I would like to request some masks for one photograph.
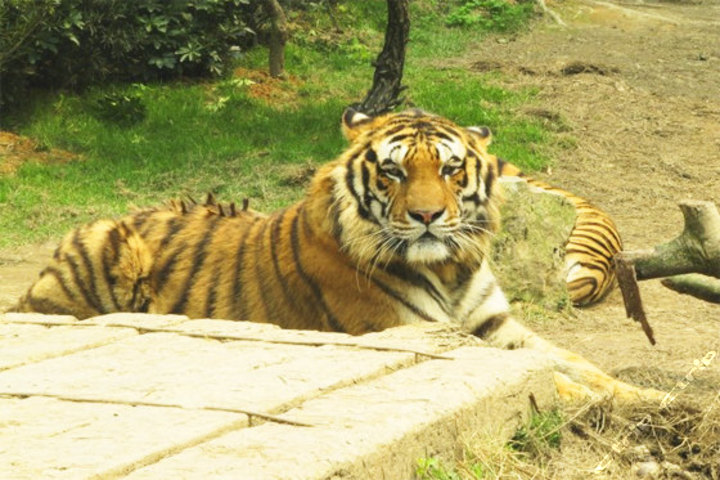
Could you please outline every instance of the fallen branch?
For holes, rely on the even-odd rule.
[[[683,232],[676,238],[651,250],[628,252],[623,252],[624,258],[635,266],[638,280],[643,280],[689,273],[699,273],[720,278],[720,213],[712,202],[696,201],[683,201],[679,205],[684,217],[685,224]]]
[[[714,203],[705,201],[682,201],[679,206],[684,218],[684,228],[681,234],[672,240],[649,250],[622,252],[616,256],[616,264],[620,264],[619,268],[623,268],[623,263],[633,266],[637,279],[628,278],[620,279],[620,285],[624,295],[626,290],[633,290],[633,281],[664,277],[663,285],[677,292],[691,295],[709,302],[720,303],[720,279],[720,259],[720,213]],[[626,298],[626,310],[629,315],[642,307],[638,292],[638,299]]]
[[[686,274],[665,278],[661,282],[664,286],[672,290],[682,294],[687,294],[708,302],[715,303],[720,303],[720,280],[699,274]]]
[[[640,293],[634,266],[624,258],[623,252],[619,252],[614,258],[614,263],[619,286],[623,297],[627,317],[639,322],[646,336],[652,345],[656,344],[653,331],[647,320]]]

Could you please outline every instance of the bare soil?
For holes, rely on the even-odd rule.
[[[628,250],[646,248],[668,241],[681,232],[684,221],[676,203],[685,199],[707,200],[720,204],[720,3],[716,0],[677,3],[642,1],[612,2],[585,0],[548,4],[568,25],[564,27],[551,21],[517,37],[493,37],[479,45],[472,55],[449,62],[475,71],[502,72],[499,82],[510,88],[532,87],[540,91],[533,105],[523,107],[523,113],[539,118],[555,131],[558,140],[553,168],[537,176],[594,201],[615,219]],[[620,411],[598,407],[590,410],[602,413],[603,423],[592,415],[582,414],[566,434],[574,438],[546,462],[552,467],[544,472],[554,478],[585,478],[611,452],[606,468],[597,478],[720,478],[720,359],[713,355],[720,352],[720,306],[669,291],[653,280],[641,283],[641,294],[658,344],[651,346],[638,324],[626,319],[621,297],[617,290],[598,306],[576,311],[574,315],[527,319],[534,329],[559,345],[582,354],[602,368],[626,380],[676,393],[668,409],[653,407]],[[637,428],[648,413],[652,420]],[[709,364],[700,371],[693,364]]]
[[[539,92],[532,105],[522,107],[523,114],[540,118],[556,131],[555,165],[538,177],[588,198],[608,211],[616,221],[628,249],[647,248],[671,239],[682,230],[682,217],[676,203],[684,199],[710,200],[720,204],[720,0],[705,0],[677,3],[633,1],[613,2],[584,0],[548,4],[568,25],[563,27],[549,20],[523,35],[489,37],[467,57],[447,61],[474,71],[503,72],[496,80],[509,88],[535,87]],[[641,283],[641,293],[658,344],[651,347],[638,324],[626,319],[618,291],[597,306],[568,314],[528,320],[535,330],[560,345],[577,352],[625,380],[679,393],[675,406],[689,401],[707,418],[720,411],[720,359],[711,354],[720,351],[720,307],[666,290],[655,280]],[[35,278],[53,249],[49,244],[0,252],[0,310],[9,306]],[[684,442],[674,437],[646,458],[662,467],[659,474],[671,479],[673,467],[660,464],[668,458],[686,458],[676,478],[717,478],[720,458],[704,445],[701,450],[709,455],[671,457],[674,442]],[[561,478],[584,478],[578,468],[566,470]],[[693,363],[705,358],[708,368],[693,370]],[[609,478],[629,478],[630,473],[616,470]],[[631,422],[613,433],[636,431]],[[568,456],[585,450],[576,446],[565,451]],[[720,430],[711,424],[703,434]],[[635,458],[634,469],[645,460]],[[594,422],[586,419],[585,429]]]
[[[0,157],[2,161],[0,164],[0,175],[14,173],[18,166],[25,162],[31,161],[45,163],[63,163],[80,157],[80,155],[57,149],[51,149],[37,143],[26,137],[20,136],[10,132],[0,131]]]
[[[537,176],[587,198],[606,210],[615,219],[628,250],[651,247],[679,235],[684,222],[676,203],[684,199],[710,200],[720,204],[720,2],[714,0],[701,3],[613,3],[589,1],[550,5],[569,26],[550,23],[513,38],[491,38],[470,57],[459,60],[470,69],[498,69],[505,73],[501,81],[511,88],[534,87],[540,90],[534,105],[522,108],[527,115],[538,115],[557,129],[559,140],[553,169]],[[651,347],[637,324],[626,319],[619,291],[597,306],[578,311],[576,317],[561,324],[535,322],[534,328],[565,347],[579,352],[606,369],[633,379],[638,368],[674,372],[670,377],[679,376],[710,351],[720,352],[720,307],[666,290],[658,281],[641,282],[641,291],[650,322],[656,333],[657,345]],[[711,388],[720,389],[720,359],[702,375],[716,375]],[[672,388],[672,381],[659,387]]]

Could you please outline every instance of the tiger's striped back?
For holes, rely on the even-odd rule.
[[[497,157],[497,169],[500,177],[516,179],[539,191],[563,197],[575,207],[576,219],[565,246],[566,283],[571,300],[577,306],[587,306],[599,301],[616,285],[616,277],[613,262],[614,255],[622,250],[622,241],[615,224],[608,214],[585,199],[572,193],[526,175],[516,166]]]

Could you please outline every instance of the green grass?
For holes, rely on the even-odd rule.
[[[561,430],[567,420],[559,409],[555,408],[545,412],[534,413],[526,423],[520,427],[506,444],[499,444],[493,439],[483,439],[467,447],[463,458],[455,462],[444,462],[436,458],[422,458],[417,461],[416,475],[419,480],[478,480],[507,478],[502,474],[517,471],[526,471],[527,462],[537,462],[542,463],[542,459],[557,451],[561,445],[562,435]]]
[[[373,72],[369,62],[382,46],[385,21],[385,1],[375,0],[365,2],[342,2],[335,16],[343,32],[334,34],[331,20],[322,8],[292,15],[291,21],[302,26],[286,49],[286,67],[291,78],[274,86],[285,96],[271,101],[250,97],[247,79],[235,78],[204,82],[143,85],[107,85],[79,94],[40,92],[30,97],[24,111],[3,120],[5,127],[32,138],[44,148],[60,148],[81,154],[84,159],[61,165],[27,163],[14,174],[0,177],[0,248],[60,237],[67,230],[95,217],[120,215],[132,205],[145,206],[183,195],[201,196],[212,191],[222,199],[239,200],[247,196],[255,209],[271,210],[296,201],[302,194],[302,181],[313,166],[328,161],[342,152],[344,144],[339,128],[340,115],[347,105],[361,99],[371,84]],[[409,86],[408,97],[416,106],[448,117],[464,125],[488,125],[495,134],[493,151],[531,171],[549,162],[540,152],[550,133],[539,123],[514,113],[535,94],[531,91],[508,91],[494,86],[489,76],[442,66],[447,55],[463,55],[486,34],[482,27],[447,27],[448,4],[428,0],[412,2],[412,26],[404,83]],[[259,47],[240,58],[238,66],[246,69],[265,68],[267,52]]]

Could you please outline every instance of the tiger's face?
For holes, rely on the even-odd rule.
[[[435,264],[440,262],[482,259],[486,252],[489,236],[497,227],[497,208],[495,204],[496,171],[486,148],[491,138],[487,128],[462,128],[443,118],[417,110],[371,118],[349,109],[343,117],[343,131],[352,144],[334,171],[335,178],[334,197],[335,234],[345,250],[357,260],[371,262],[389,262],[400,260],[412,264]]]

